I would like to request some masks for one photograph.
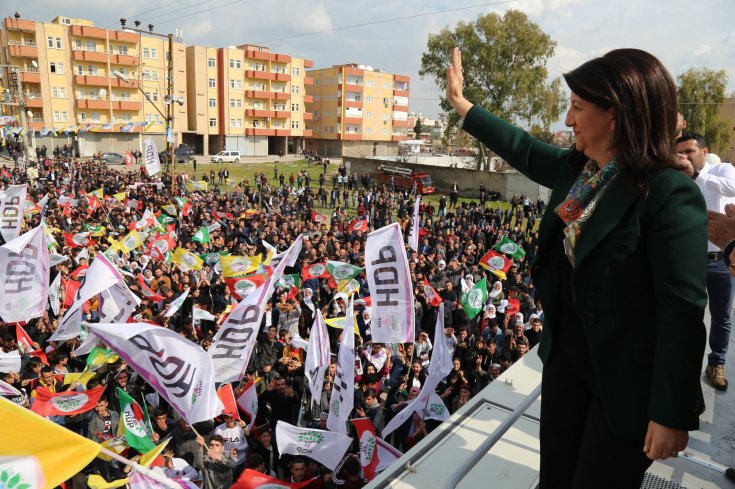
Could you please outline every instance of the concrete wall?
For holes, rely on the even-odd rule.
[[[548,203],[549,189],[534,183],[523,175],[516,172],[499,173],[465,169],[416,164],[408,164],[363,158],[345,157],[344,160],[349,172],[358,174],[375,173],[379,165],[385,165],[401,167],[423,172],[429,173],[438,192],[447,193],[451,190],[452,185],[456,182],[460,189],[460,195],[475,198],[479,197],[480,184],[484,184],[488,191],[498,191],[501,195],[501,199],[508,200],[515,194],[528,196],[533,199],[541,198]]]
[[[316,151],[323,156],[343,156],[360,158],[374,156],[394,156],[398,155],[398,143],[390,141],[355,141],[324,139],[310,138],[306,138],[305,147],[307,150]]]

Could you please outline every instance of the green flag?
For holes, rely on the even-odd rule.
[[[210,238],[208,226],[204,226],[198,230],[192,238],[191,241],[196,241],[202,243],[210,243]]]
[[[168,215],[161,213],[156,219],[160,225],[166,225],[175,221],[176,220],[172,217]]]
[[[473,319],[483,308],[484,303],[487,298],[486,278],[483,278],[466,293],[462,297],[462,305],[465,312],[469,319]]]
[[[343,262],[335,261],[327,261],[327,269],[330,275],[337,281],[352,279],[358,275],[363,269],[360,267],[355,266]]]
[[[501,241],[493,247],[493,249],[502,253],[508,254],[513,256],[517,260],[521,260],[525,256],[525,252],[518,244],[511,240],[507,237],[503,237]]]
[[[301,278],[299,274],[288,274],[290,275],[285,275],[279,280],[278,285],[289,288],[294,287],[298,289],[302,288],[301,287]]]
[[[145,404],[141,407],[130,395],[118,387],[117,391],[120,403],[120,422],[118,430],[118,435],[124,434],[128,445],[141,453],[145,453],[155,448],[155,444],[150,437],[152,433],[149,416]]]

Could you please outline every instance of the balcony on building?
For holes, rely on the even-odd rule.
[[[272,61],[276,60],[276,54],[267,51],[263,51],[252,49],[246,49],[245,52],[245,58],[251,59],[268,61]]]
[[[29,108],[43,108],[43,99],[39,97],[33,96],[34,97],[29,97],[27,96],[25,100],[25,106]]]
[[[314,114],[310,112],[304,112],[303,116],[304,120],[313,120],[314,118]]]
[[[407,113],[408,108],[408,104],[409,102],[408,97],[400,96],[395,96],[393,100],[393,110],[398,111],[406,111]]]
[[[35,32],[35,22],[30,20],[22,19],[17,19],[9,17],[4,19],[5,21],[5,27],[7,30],[11,30],[29,32]]]
[[[76,61],[83,61],[92,62],[107,63],[109,57],[108,53],[104,51],[94,50],[87,50],[86,48],[74,46],[73,49],[73,59]]]
[[[97,72],[96,74],[84,75],[74,75],[74,83],[78,85],[100,86],[105,87],[109,86],[110,82],[110,78],[103,73],[105,72]]]
[[[79,37],[92,38],[106,40],[107,38],[107,32],[105,29],[89,26],[75,25],[71,25],[71,35]]]
[[[391,141],[395,142],[399,141],[403,141],[408,140],[408,136],[406,135],[401,135],[393,134],[391,137]]]
[[[274,61],[281,63],[289,63],[291,60],[291,56],[284,54],[277,53],[276,52]]]
[[[264,71],[254,70],[245,70],[245,77],[248,78],[263,80],[273,80],[276,78],[274,73]]]
[[[8,40],[9,49],[9,53],[11,57],[33,58],[38,59],[38,48],[34,40],[25,39],[21,41],[15,40]]]
[[[143,109],[143,102],[132,99],[122,99],[118,100],[112,100],[112,110],[129,111],[139,111]]]
[[[303,132],[303,136],[306,137],[312,137],[313,135],[313,130],[309,129],[305,129]]]
[[[314,99],[312,95],[306,95],[303,97],[304,103],[313,103],[314,101]]]
[[[290,136],[291,134],[291,130],[289,129],[278,129],[274,132],[276,132],[275,136]]]
[[[306,86],[310,86],[314,85],[314,78],[312,77],[306,76],[304,79],[304,85]]]
[[[345,140],[359,140],[363,139],[361,133],[343,133],[345,134],[340,134],[340,139]]]
[[[92,109],[109,110],[111,106],[109,101],[104,99],[98,98],[80,98],[76,99],[77,109]]]
[[[313,60],[305,59],[304,60],[304,68],[313,68],[314,64]]]
[[[286,119],[290,118],[291,114],[289,111],[281,110],[277,110],[276,112],[275,110],[275,115],[273,117],[277,119]]]
[[[355,66],[343,66],[338,70],[346,76],[351,76],[363,78],[365,69],[359,68]]]
[[[395,127],[411,127],[409,121],[407,120],[398,120],[394,119],[392,122],[392,126]]]
[[[126,54],[110,54],[110,64],[133,66],[139,66],[139,60],[137,56]]]
[[[354,92],[348,92],[344,100],[338,98],[338,107],[343,106],[347,108],[358,108],[362,109],[364,104],[361,96],[355,96]]]
[[[246,128],[244,131],[246,136],[276,136],[276,129],[258,128]]]
[[[277,100],[290,100],[291,96],[291,94],[287,92],[274,92],[276,101]]]
[[[395,88],[394,86],[393,92],[393,96],[396,97],[403,97],[407,98],[409,96],[409,92],[407,89],[403,89]]]
[[[274,73],[276,82],[277,81],[284,82],[287,82],[291,80],[291,75],[283,72],[277,72],[279,73]]]
[[[394,85],[404,83],[407,85],[410,80],[410,77],[408,76],[396,74],[394,76],[393,74]]]
[[[28,68],[20,72],[20,81],[23,83],[41,83],[41,77],[38,68],[28,67]]]
[[[136,44],[140,42],[140,34],[132,32],[128,32],[116,30],[109,32],[109,40],[111,41],[124,42],[129,43]]]
[[[245,109],[245,117],[256,117],[260,118],[267,117],[276,117],[276,110],[252,109]]]
[[[276,98],[276,94],[274,92],[258,90],[244,90],[245,97],[249,98],[268,99],[272,99]]]

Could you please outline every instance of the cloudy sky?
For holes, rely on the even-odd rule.
[[[49,22],[56,15],[92,19],[97,27],[118,27],[120,17],[154,24],[157,31],[168,33],[182,27],[185,43],[220,47],[248,43],[267,45],[274,51],[312,59],[316,68],[352,62],[412,76],[410,110],[433,117],[439,112],[438,90],[431,79],[420,80],[418,71],[428,35],[491,11],[501,13],[511,8],[523,11],[558,43],[555,56],[549,63],[550,76],[555,77],[588,59],[614,48],[633,47],[648,50],[661,58],[675,76],[692,66],[725,69],[729,76],[728,91],[735,91],[735,0],[595,0],[514,0],[492,3],[481,0],[404,0],[400,1],[374,0],[167,0],[107,0],[100,2],[85,0],[28,0],[8,5],[2,15],[12,15],[16,5],[23,18]]]

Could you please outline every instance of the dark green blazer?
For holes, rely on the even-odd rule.
[[[622,171],[609,185],[579,237],[575,251],[575,264],[570,285],[574,302],[585,331],[602,402],[613,432],[622,439],[638,441],[644,438],[649,420],[677,429],[696,430],[703,405],[700,380],[706,333],[703,318],[706,301],[706,260],[707,252],[706,207],[700,191],[692,179],[674,170],[663,170],[652,178],[647,196],[633,192]],[[551,240],[563,223],[553,210],[565,199],[581,168],[570,161],[574,151],[546,144],[475,105],[466,116],[464,129],[533,181],[552,190],[546,211],[540,223],[538,252],[531,269],[533,281],[545,312],[544,334],[539,347],[539,355],[545,363],[553,356],[555,333],[560,327],[558,315],[561,285],[550,263],[556,258],[548,255]]]

